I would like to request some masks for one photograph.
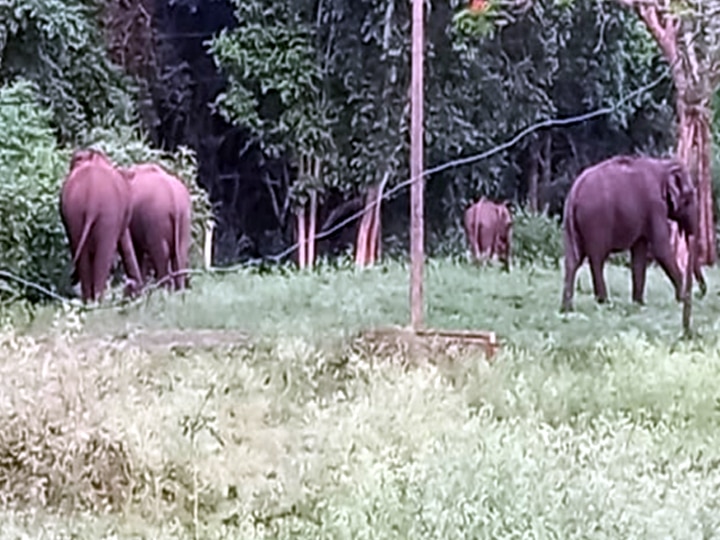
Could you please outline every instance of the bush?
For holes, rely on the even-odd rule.
[[[68,153],[58,148],[50,124],[53,114],[36,103],[35,86],[23,79],[8,86],[0,87],[0,130],[3,134],[3,144],[0,149],[0,268],[56,292],[61,292],[69,282],[69,254],[58,208],[58,192],[67,167]],[[33,301],[42,298],[37,290],[27,290],[24,294]],[[4,297],[10,291],[5,286]]]
[[[563,245],[562,228],[556,220],[546,214],[532,214],[523,209],[517,209],[513,214],[513,258],[515,263],[522,264],[547,265],[558,267],[563,256]]]

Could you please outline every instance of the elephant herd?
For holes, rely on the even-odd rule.
[[[692,271],[700,286],[701,296],[708,291],[697,256],[697,239],[699,224],[699,209],[696,189],[685,166],[676,159],[622,155],[609,158],[583,170],[575,180],[565,200],[563,220],[564,254],[565,267],[561,311],[565,312],[573,310],[573,296],[577,271],[585,260],[589,261],[596,300],[601,303],[607,302],[607,290],[603,273],[604,265],[610,254],[629,250],[632,273],[632,301],[643,304],[647,264],[654,259],[673,284],[678,302],[684,298],[683,279],[687,259],[693,261]],[[465,210],[464,226],[473,259],[484,260],[496,257],[509,269],[513,222],[507,206],[483,198]]]
[[[83,302],[99,301],[104,293],[118,250],[127,276],[126,294],[135,295],[141,290],[153,273],[158,282],[177,290],[188,287],[187,271],[191,233],[191,200],[189,191],[183,182],[155,163],[143,163],[124,168],[114,165],[103,152],[92,149],[80,149],[73,153],[60,194],[60,214],[69,242],[75,274],[80,283]]]
[[[604,265],[610,254],[629,250],[632,273],[632,301],[643,303],[647,264],[654,258],[674,286],[677,300],[683,300],[685,260],[694,261],[692,269],[704,296],[707,289],[696,252],[699,217],[697,191],[685,166],[676,159],[621,155],[607,159],[583,170],[574,182],[565,200],[563,222],[565,268],[561,311],[572,311],[576,273],[585,260],[589,261],[596,300],[601,303],[607,301],[607,290],[603,274]],[[125,294],[136,295],[147,283],[153,272],[156,280],[175,290],[188,288],[187,268],[191,235],[191,196],[183,182],[155,163],[143,163],[124,168],[115,165],[99,150],[82,149],[74,151],[60,195],[60,213],[70,246],[75,274],[79,280],[83,302],[101,300],[118,250],[127,278]],[[495,203],[483,197],[464,211],[464,227],[473,258],[479,261],[497,257],[509,271],[511,261],[513,217],[506,203]]]

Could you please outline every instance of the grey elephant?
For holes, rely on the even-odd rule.
[[[130,199],[130,188],[126,179],[119,173],[106,155],[100,151],[91,149],[77,149],[71,157],[69,171],[61,187],[59,206],[62,223],[69,241],[75,275],[80,281],[83,302],[99,301],[105,291],[115,255],[119,250],[129,281],[126,293],[133,294],[138,290],[142,281],[129,230],[131,214]]]
[[[643,304],[646,271],[650,252],[673,284],[677,300],[683,300],[682,275],[672,246],[669,220],[676,222],[680,232],[686,236],[688,244],[696,255],[696,238],[699,222],[697,193],[685,166],[675,159],[641,156],[616,156],[586,168],[575,180],[566,198],[563,220],[565,260],[565,273],[561,312],[573,310],[573,295],[576,272],[587,257],[590,264],[595,297],[600,304],[608,299],[603,273],[604,263],[611,253],[630,250],[632,273],[632,300]],[[701,292],[706,293],[699,265],[695,265],[695,273],[700,275]]]
[[[480,200],[470,206],[465,210],[463,222],[466,235],[474,260],[478,261],[490,259],[496,257],[502,262],[505,269],[509,270],[511,259],[513,218],[506,204],[495,203],[483,197]]]

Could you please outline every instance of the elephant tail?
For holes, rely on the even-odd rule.
[[[579,240],[576,227],[574,211],[575,207],[574,198],[571,191],[571,196],[569,196],[565,204],[563,214],[565,252],[566,256],[571,255],[576,262],[580,260]]]
[[[191,226],[186,210],[181,202],[176,201],[175,210],[172,216],[173,242],[174,245],[171,253],[173,272],[182,284],[189,278],[183,273],[187,271],[187,263],[185,252],[187,250],[186,241],[186,236],[190,234],[189,230]]]
[[[174,246],[172,252],[174,272],[181,272],[185,270],[181,265],[181,259],[182,219],[180,213],[176,211],[173,215],[173,222],[172,226],[174,235],[173,242]]]
[[[86,214],[86,218],[83,222],[83,229],[74,254],[73,255],[72,265],[76,267],[79,258],[84,249],[87,242],[88,237],[94,223],[94,219],[89,217]]]

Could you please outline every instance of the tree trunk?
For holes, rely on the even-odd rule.
[[[381,206],[384,190],[390,177],[390,172],[386,171],[379,185],[371,186],[366,193],[364,211],[358,230],[357,235],[355,261],[358,266],[368,266],[374,264],[380,256],[381,250],[380,244],[381,218]]]
[[[372,265],[375,261],[375,252],[373,248],[376,246],[371,237],[376,229],[375,224],[377,217],[374,207],[377,203],[378,194],[380,190],[380,186],[371,186],[366,193],[364,211],[358,228],[356,246],[355,261],[358,266],[367,266]]]
[[[696,255],[701,265],[711,265],[715,263],[717,255],[716,250],[710,165],[711,145],[711,130],[709,118],[709,111],[696,107],[689,107],[685,104],[678,104],[679,128],[679,133],[677,154],[679,159],[687,165],[698,190],[699,216],[699,229]]]
[[[213,218],[205,224],[204,233],[203,258],[205,270],[209,270],[212,266],[213,250],[213,237],[215,229],[215,222]]]
[[[529,160],[530,160],[528,183],[528,208],[531,213],[537,213],[538,209],[538,181],[540,160],[538,154],[538,143],[536,138],[533,138],[531,143]]]
[[[716,259],[715,234],[709,161],[710,157],[710,112],[715,80],[718,76],[717,67],[700,62],[695,39],[681,24],[678,16],[669,11],[665,3],[635,0],[618,0],[622,4],[634,8],[657,42],[671,69],[673,81],[676,91],[676,112],[678,120],[678,137],[677,156],[690,169],[698,190],[699,214],[699,231],[697,237],[697,255],[700,265],[712,265]]]
[[[307,267],[308,266],[312,268],[314,266],[315,258],[316,238],[317,204],[317,193],[313,190],[310,194],[310,214],[308,220],[307,247],[306,258]]]
[[[307,264],[307,251],[306,228],[306,215],[304,207],[296,210],[296,233],[298,249],[298,255],[297,260],[299,268],[304,269]]]

